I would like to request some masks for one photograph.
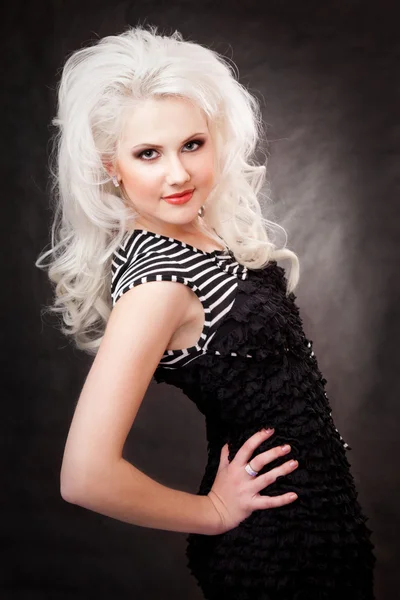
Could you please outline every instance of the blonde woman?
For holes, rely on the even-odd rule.
[[[188,533],[187,563],[206,599],[253,600],[369,600],[373,599],[373,547],[346,456],[349,448],[334,425],[322,375],[310,341],[306,338],[293,291],[299,279],[299,261],[294,252],[273,242],[275,223],[263,217],[260,202],[266,167],[254,164],[251,159],[263,131],[258,101],[239,83],[229,62],[216,52],[182,38],[181,34],[161,35],[155,27],[135,27],[72,53],[65,63],[60,80],[52,170],[55,207],[51,249],[38,257],[37,267],[49,256],[48,274],[56,289],[53,310],[62,314],[62,331],[95,358],[77,403],[65,449],[61,473],[61,494],[65,500],[134,525]],[[197,495],[162,486],[122,458],[123,446],[152,377],[180,388],[205,415],[209,459]],[[289,259],[291,267],[288,280],[278,259]]]

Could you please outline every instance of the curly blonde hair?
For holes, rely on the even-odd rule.
[[[59,328],[65,335],[72,336],[78,348],[95,355],[101,342],[112,307],[110,292],[112,257],[127,231],[127,225],[135,215],[111,180],[104,165],[116,159],[125,119],[136,103],[152,97],[178,96],[189,99],[204,110],[215,143],[220,169],[218,183],[207,198],[203,220],[199,219],[199,229],[205,228],[216,240],[223,239],[239,263],[251,269],[261,269],[271,260],[290,259],[291,265],[286,294],[294,290],[299,280],[299,262],[296,254],[284,246],[278,247],[272,240],[273,231],[279,229],[287,237],[283,227],[263,217],[260,201],[270,201],[268,193],[263,190],[266,167],[252,163],[251,158],[264,131],[258,100],[239,82],[228,59],[201,45],[184,39],[177,30],[170,36],[158,34],[156,26],[130,27],[121,34],[104,37],[91,46],[76,51],[66,60],[58,87],[58,113],[52,122],[59,129],[52,138],[53,144],[50,159],[50,190],[54,208],[51,232],[51,249],[41,253],[35,264],[38,268],[47,268],[49,279],[56,284],[54,302],[47,310],[63,315]],[[48,265],[41,264],[49,256]]]

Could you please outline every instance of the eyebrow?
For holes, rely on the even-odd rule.
[[[148,147],[160,149],[163,149],[163,146],[155,144],[149,143],[143,143],[132,147],[132,150],[145,146]],[[199,133],[195,133],[187,138],[182,142],[183,144],[195,137],[201,135],[206,135],[206,132],[197,132]]]

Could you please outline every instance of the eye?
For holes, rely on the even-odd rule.
[[[199,147],[201,147],[204,143],[204,141],[200,140],[193,140],[188,142],[184,145],[187,146],[189,144],[195,144]],[[197,149],[196,147],[195,150]],[[192,151],[194,150],[189,150]]]
[[[144,151],[143,151],[137,155],[137,159],[138,158],[146,160],[154,160],[150,157],[149,157],[147,153],[151,153],[156,151],[153,149],[149,149]],[[146,158],[145,156],[146,154]]]
[[[152,161],[156,158],[148,155],[150,154],[157,151],[155,149],[151,149],[149,148],[137,154],[137,158],[138,158],[145,161]],[[204,144],[204,140],[192,140],[187,142],[184,146],[185,148],[189,145],[196,144],[197,147],[187,150],[190,152],[196,151],[199,148]]]

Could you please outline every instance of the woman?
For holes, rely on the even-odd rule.
[[[59,88],[58,133],[55,139],[54,191],[57,205],[52,234],[52,258],[48,277],[57,284],[54,310],[63,313],[64,333],[95,358],[79,398],[67,440],[61,472],[61,492],[64,499],[100,513],[137,525],[188,533],[187,563],[207,599],[297,600],[372,599],[374,558],[370,532],[359,504],[347,456],[348,448],[334,424],[322,374],[304,331],[293,291],[300,277],[297,255],[272,241],[273,222],[263,218],[259,200],[266,169],[249,160],[263,131],[258,101],[236,80],[226,61],[210,49],[183,40],[178,31],[169,37],[138,27],[73,53],[65,63]],[[124,443],[152,377],[182,389],[205,416],[208,444],[208,461],[198,494],[189,494],[160,485],[122,458]],[[292,265],[289,280],[276,260],[288,258]]]

